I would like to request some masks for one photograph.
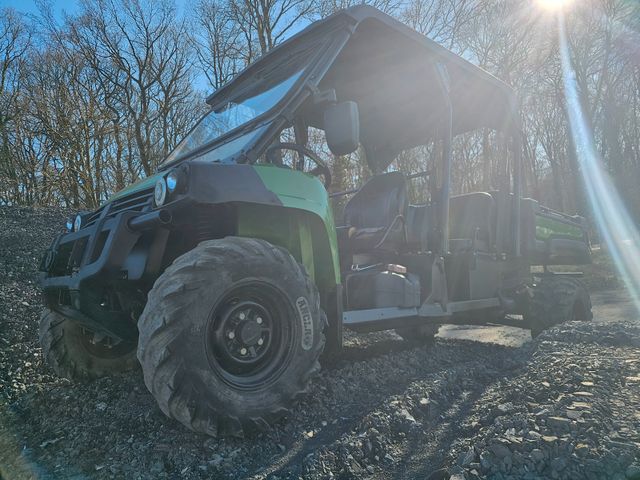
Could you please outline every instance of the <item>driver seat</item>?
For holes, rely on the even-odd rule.
[[[344,208],[344,217],[346,224],[346,234],[343,238],[344,246],[352,253],[366,253],[376,249],[392,251],[399,251],[406,243],[406,237],[405,218],[408,207],[407,183],[404,175],[399,172],[391,172],[373,177],[348,201]]]

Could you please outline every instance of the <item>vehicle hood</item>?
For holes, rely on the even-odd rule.
[[[144,190],[154,188],[156,181],[164,175],[164,172],[159,172],[154,174],[147,177],[143,178],[119,191],[111,196],[106,203],[109,203],[120,198],[133,193]]]

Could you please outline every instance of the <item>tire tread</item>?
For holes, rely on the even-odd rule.
[[[534,286],[533,295],[530,301],[529,309],[524,319],[525,323],[531,330],[533,337],[537,336],[544,330],[558,324],[564,323],[572,318],[577,301],[581,303],[585,318],[578,319],[588,321],[592,319],[592,304],[586,288],[580,280],[572,277],[564,276],[552,276],[543,279]]]
[[[195,409],[188,407],[194,386],[185,374],[186,366],[174,367],[180,357],[171,353],[171,345],[181,335],[183,328],[180,312],[186,312],[188,305],[195,301],[198,287],[207,283],[207,276],[212,269],[222,268],[225,259],[232,257],[233,261],[249,262],[256,257],[263,257],[281,264],[304,284],[310,296],[309,300],[319,306],[320,297],[317,288],[301,265],[284,249],[259,239],[235,237],[227,237],[223,239],[203,241],[197,247],[176,259],[156,281],[149,295],[148,304],[140,318],[138,325],[140,336],[138,347],[138,358],[142,366],[145,383],[164,413],[180,422],[191,430],[215,436],[221,432],[242,437],[246,431],[261,430],[289,411],[284,405],[276,405],[253,417],[240,420],[237,416],[216,410],[209,402],[200,405]],[[284,396],[288,402],[305,392],[312,377],[318,373],[320,365],[317,359],[302,377],[302,382]],[[313,353],[319,358],[325,343],[325,337],[322,332]],[[167,385],[167,369],[176,368],[171,375],[171,386]],[[320,310],[323,329],[327,324],[326,314]],[[159,351],[165,351],[162,355],[152,354]]]

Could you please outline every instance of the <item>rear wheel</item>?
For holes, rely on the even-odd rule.
[[[582,282],[575,278],[567,276],[549,276],[544,278],[534,286],[533,293],[528,312],[524,316],[525,324],[530,328],[532,337],[536,337],[544,330],[558,324],[573,320],[588,321],[593,318],[591,301],[588,291]]]
[[[419,326],[415,326],[396,329],[395,332],[406,341],[418,344],[431,344],[435,342],[435,337],[438,332],[440,325],[421,325]]]
[[[40,322],[39,337],[43,352],[43,357],[58,375],[73,380],[84,380],[101,377],[109,374],[133,369],[138,366],[135,342],[117,341],[112,338],[92,332],[73,320],[49,309],[44,310]]]
[[[320,307],[318,290],[289,252],[261,240],[229,237],[224,239],[207,241],[177,259],[156,281],[138,325],[140,333],[138,356],[143,369],[145,382],[163,412],[194,431],[214,435],[225,433],[240,436],[248,430],[263,429],[285,413],[295,398],[307,388],[310,379],[320,368],[318,359],[324,347],[326,318]]]

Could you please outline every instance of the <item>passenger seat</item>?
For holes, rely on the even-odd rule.
[[[434,207],[428,204],[422,205],[409,205],[406,218],[407,240],[407,251],[412,252],[425,252],[436,249],[436,243],[433,237],[435,233],[435,218],[433,217]]]
[[[494,248],[494,241],[493,229],[496,205],[492,196],[484,191],[450,197],[449,222],[450,251],[456,251],[472,249],[483,252],[492,252]]]

